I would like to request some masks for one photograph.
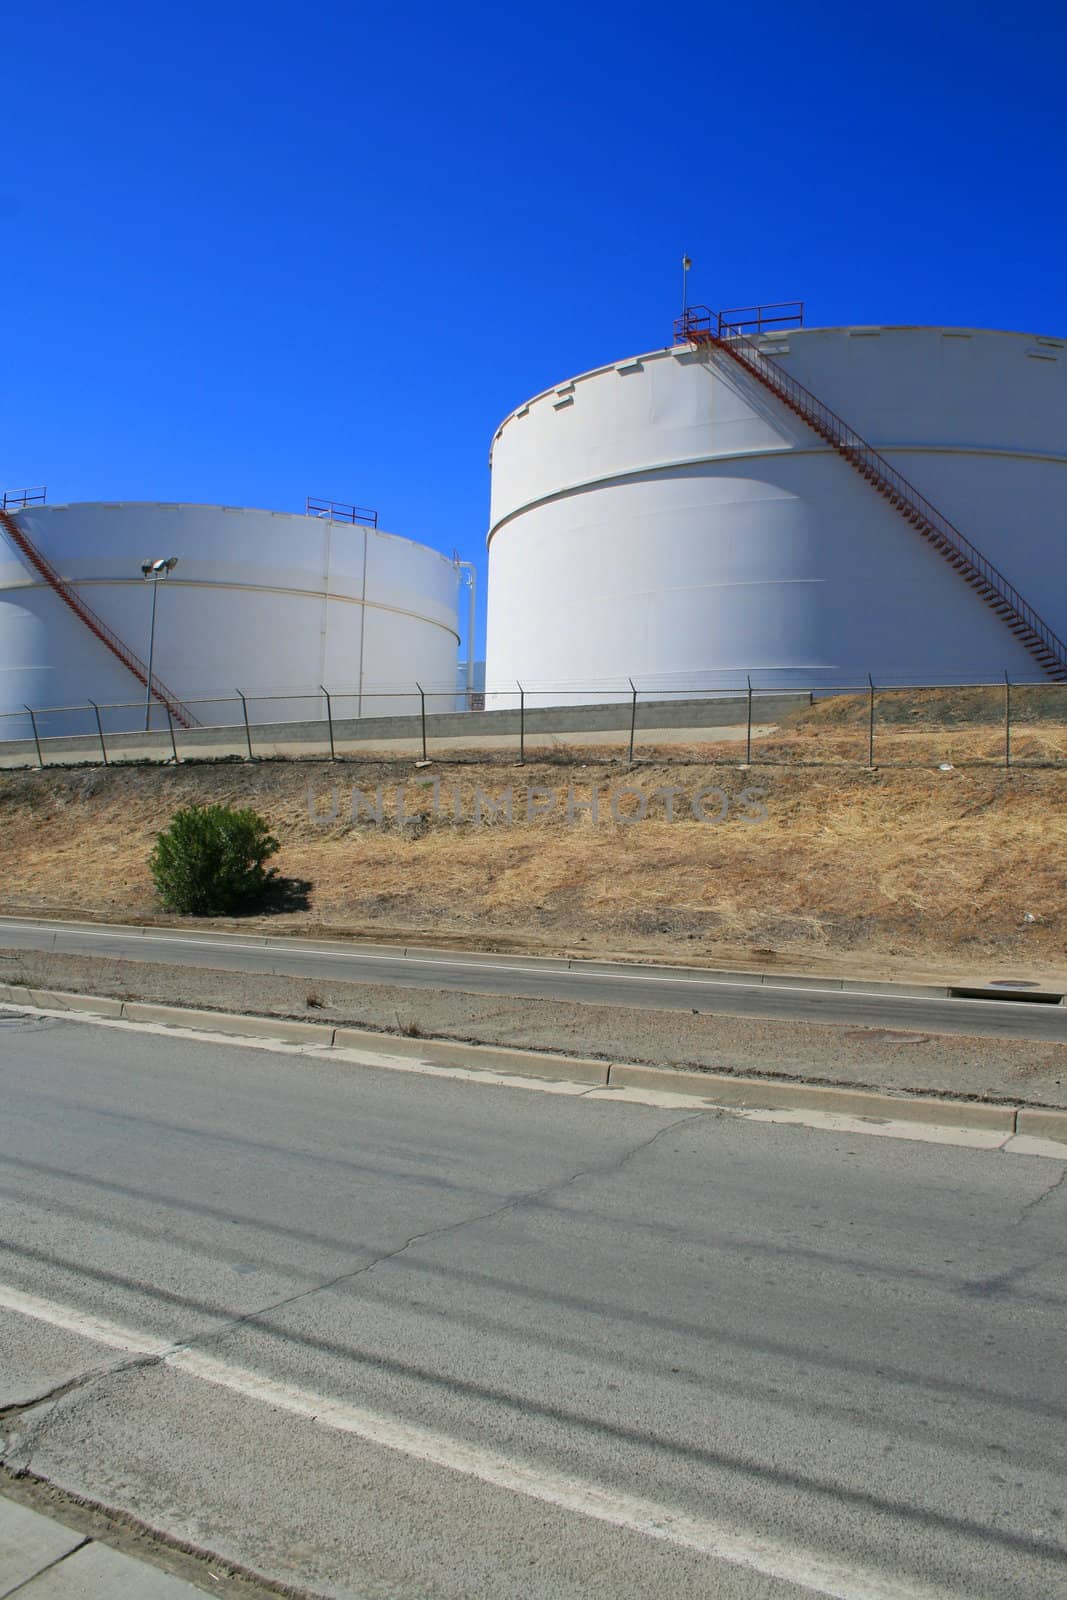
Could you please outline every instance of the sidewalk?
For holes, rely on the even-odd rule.
[[[0,1496],[0,1600],[12,1595],[27,1600],[197,1600],[205,1591],[103,1545],[53,1519]]]

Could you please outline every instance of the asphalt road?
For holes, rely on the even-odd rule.
[[[0,1424],[5,1460],[317,1594],[372,1600],[645,1600],[792,1600],[812,1593],[847,1600],[1054,1600],[1067,1595],[1065,1166],[1054,1161],[741,1122],[730,1117],[503,1089],[13,1013],[0,1030]],[[11,1410],[56,1389],[51,1405]]]
[[[184,932],[0,919],[0,946],[11,949],[44,950],[213,969],[549,999],[783,1019],[1049,1041],[1067,1041],[1067,1006],[1015,1001],[974,1000],[819,989],[800,986],[784,977],[780,985],[706,978],[698,969],[679,977],[679,969],[558,962],[526,957],[497,957],[451,952],[404,953],[386,948]]]

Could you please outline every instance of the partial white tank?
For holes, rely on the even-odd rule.
[[[75,592],[144,663],[148,660],[152,588],[142,577],[142,563],[177,556],[177,567],[159,586],[153,672],[207,726],[241,721],[237,690],[249,697],[249,719],[264,722],[319,717],[324,713],[320,685],[336,695],[335,716],[403,715],[419,709],[418,685],[444,697],[431,709],[450,709],[456,693],[458,569],[452,561],[428,547],[377,529],[318,517],[225,507],[147,503],[92,503],[30,507],[14,513],[14,522]],[[0,714],[0,738],[25,736],[28,731],[13,715],[26,708],[126,704],[126,711],[106,714],[108,729],[144,728],[145,689],[52,589],[0,525]],[[91,732],[83,715],[41,718],[42,733]],[[157,706],[152,726],[166,727],[165,713]]]
[[[644,693],[763,686],[826,687],[894,683],[1041,678],[1042,668],[1017,635],[925,538],[806,423],[722,350],[683,343],[599,368],[538,395],[506,418],[493,440],[487,657],[489,704],[511,702],[518,682],[532,704],[614,698],[635,683]],[[845,327],[758,335],[756,345],[868,440],[979,548],[1061,639],[1067,636],[1067,342],[1042,336],[951,328]]]

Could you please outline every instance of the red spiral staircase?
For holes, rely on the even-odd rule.
[[[0,509],[0,528],[32,568],[101,643],[113,654],[144,689],[149,689],[149,675],[147,666],[86,603],[73,586],[60,575],[6,509]],[[185,728],[199,725],[193,713],[169,690],[153,671],[151,678],[151,695],[167,709],[176,723]]]
[[[875,489],[937,551],[1016,636],[1050,679],[1067,683],[1067,646],[1006,578],[949,519],[934,506],[869,443],[777,363],[752,336],[798,326],[803,320],[803,304],[795,302],[714,313],[704,306],[691,306],[675,324],[675,342],[720,350],[797,415]]]

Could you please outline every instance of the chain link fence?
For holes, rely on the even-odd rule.
[[[521,763],[530,760],[575,764],[593,760],[766,766],[953,767],[1053,768],[1067,765],[1067,684],[1009,680],[992,683],[880,684],[872,679],[857,685],[800,689],[746,677],[743,687],[710,688],[706,677],[697,682],[553,687],[489,686],[483,710],[457,710],[456,687],[400,685],[269,694],[235,690],[229,695],[183,701],[195,720],[186,727],[163,705],[137,702],[30,708],[0,715],[0,769],[75,765],[275,759]]]

